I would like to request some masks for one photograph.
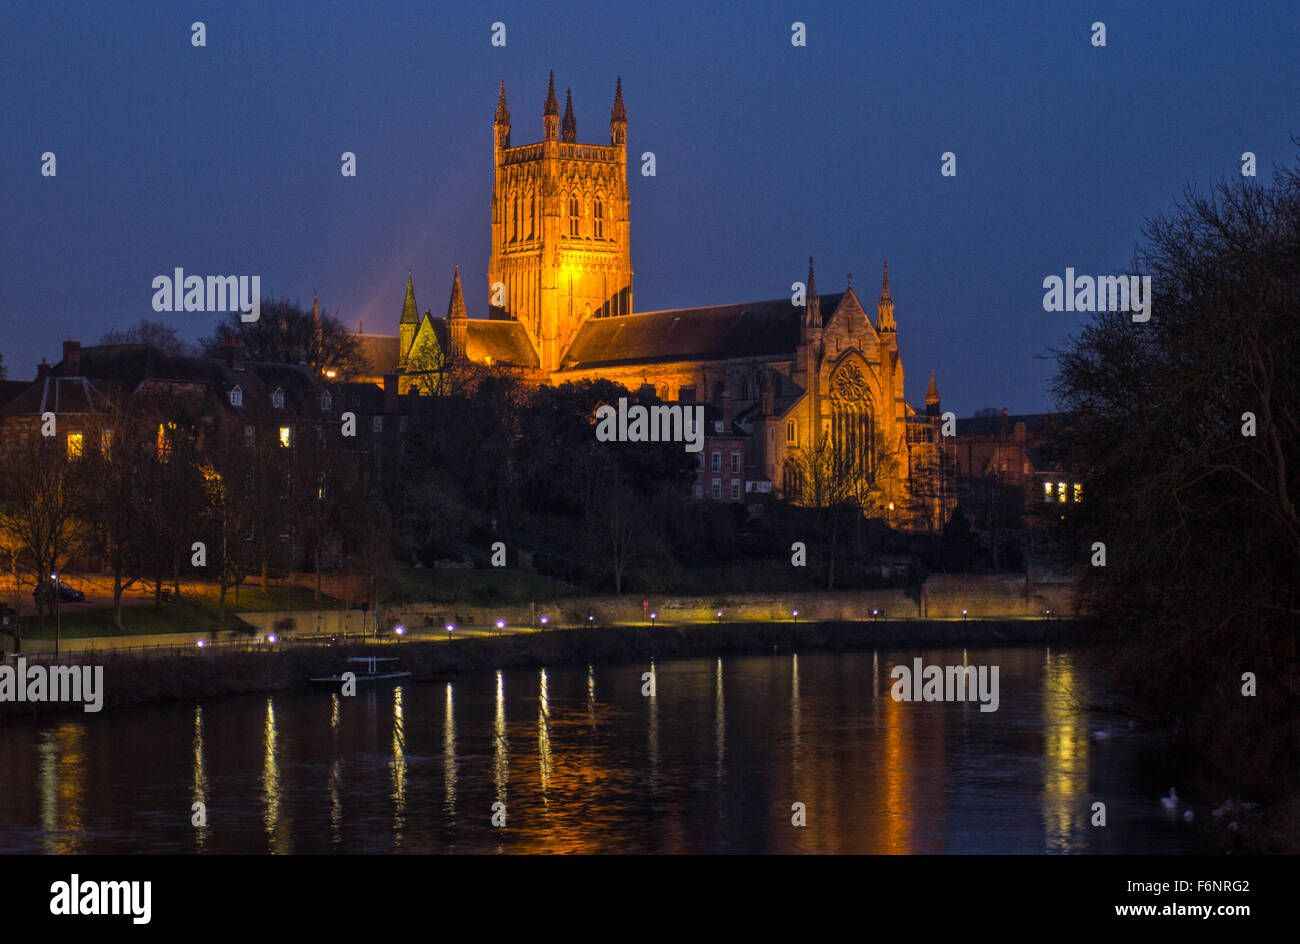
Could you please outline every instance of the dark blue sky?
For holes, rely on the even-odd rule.
[[[1296,157],[1288,135],[1300,131],[1300,3],[1278,2],[896,3],[504,2],[458,6],[406,3],[8,3],[0,23],[0,349],[12,379],[31,378],[42,355],[55,362],[69,333],[85,343],[144,317],[171,320],[186,338],[210,333],[213,315],[152,313],[150,280],[179,266],[194,274],[261,274],[264,292],[310,302],[313,291],[348,323],[395,334],[407,269],[413,269],[419,307],[445,311],[454,263],[461,263],[470,313],[486,312],[493,116],[498,80],[506,80],[515,144],[540,139],[547,70],[554,68],[560,97],[572,85],[580,141],[606,143],[615,76],[622,75],[629,118],[629,154],[657,153],[657,177],[630,169],[633,259],[637,310],[782,297],[815,255],[820,290],[839,291],[848,272],[873,312],[882,259],[888,258],[910,402],[919,405],[933,367],[947,408],[963,416],[988,405],[1020,412],[1048,409],[1051,363],[1034,359],[1078,326],[1083,315],[1042,311],[1042,279],[1051,274],[1125,271],[1144,216],[1168,208],[1186,184],[1240,172],[1240,153],[1256,152],[1262,178]],[[340,176],[340,153],[357,153],[358,177]],[[790,23],[807,23],[807,48],[791,47]],[[190,46],[192,21],[207,23],[207,48]],[[507,23],[507,47],[490,46],[490,23]],[[40,154],[56,152],[58,177],[41,177]],[[940,176],[940,154],[957,153],[957,177]],[[1090,23],[1105,22],[1108,46],[1092,47]]]

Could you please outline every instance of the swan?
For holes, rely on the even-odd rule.
[[[1168,797],[1162,797],[1160,801],[1163,807],[1168,810],[1172,811],[1176,809],[1179,801],[1175,789],[1171,787]]]
[[[1092,732],[1092,736],[1094,740],[1101,741],[1109,740],[1111,736],[1109,729],[1098,729]]]

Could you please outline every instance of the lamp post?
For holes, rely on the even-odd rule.
[[[649,613],[649,618],[651,623],[652,629],[655,625],[655,623],[657,616],[657,612],[653,611]]]
[[[498,631],[498,636],[502,635],[506,624],[505,620],[501,619],[498,619],[495,624]]]
[[[54,594],[54,606],[56,617],[56,646],[55,653],[56,659],[59,657],[61,640],[61,612],[59,596],[60,581],[58,573],[52,573],[51,576],[54,582],[53,592]]]
[[[450,640],[455,629],[455,625],[451,623],[447,623],[445,628],[448,634],[448,639]]]

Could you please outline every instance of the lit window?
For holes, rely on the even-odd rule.
[[[731,474],[737,474],[740,472],[741,458],[741,453],[731,453]]]
[[[327,392],[321,396],[321,411],[327,413],[331,411],[332,407],[332,396]]]
[[[1052,497],[1052,483],[1048,482],[1044,482],[1044,501],[1050,501]]]
[[[788,444],[794,444],[797,442],[796,431],[796,424],[794,420],[790,420],[787,422],[786,433],[786,440]]]
[[[1081,501],[1081,495],[1082,487],[1080,483],[1074,483],[1073,489],[1072,500],[1077,503]]]
[[[67,458],[73,460],[81,458],[83,453],[83,435],[79,432],[75,433],[69,433],[67,437]]]
[[[287,426],[281,426],[279,429],[279,440],[281,447],[289,447],[291,444],[291,428]]]
[[[157,458],[163,461],[168,461],[171,454],[175,434],[176,424],[173,422],[159,424],[157,436]]]
[[[594,219],[593,224],[594,230],[593,234],[595,238],[603,238],[603,203],[600,199],[596,199],[594,203],[594,209],[593,213]]]
[[[325,499],[326,489],[325,485],[326,479],[325,473],[321,472],[319,476],[317,493],[318,501],[322,501]]]
[[[574,237],[578,236],[580,231],[579,210],[579,201],[575,195],[569,199],[570,236]]]
[[[245,445],[249,447],[253,446],[255,441],[255,427],[252,425],[244,425],[244,437]]]
[[[1067,483],[1063,482],[1057,482],[1058,490],[1058,501],[1062,503],[1067,502]]]
[[[383,417],[379,415],[373,417],[372,423],[373,433],[383,433]]]
[[[721,471],[721,454],[715,450],[712,454],[712,471],[716,473]]]
[[[113,430],[110,429],[101,431],[100,442],[100,451],[103,458],[107,460],[111,458],[113,435]]]
[[[241,386],[236,386],[230,390],[229,398],[231,405],[235,407],[241,407],[243,404],[243,394]]]
[[[274,408],[279,409],[283,409],[285,404],[285,398],[282,389],[276,388],[272,395],[272,403]]]

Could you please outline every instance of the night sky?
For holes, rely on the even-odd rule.
[[[0,24],[0,346],[10,379],[31,379],[42,355],[55,362],[67,334],[87,343],[145,317],[172,322],[187,339],[210,333],[215,315],[153,313],[151,279],[165,273],[261,275],[264,294],[321,305],[371,332],[396,333],[407,270],[413,270],[419,308],[445,313],[454,263],[461,263],[470,314],[486,313],[493,128],[498,82],[505,79],[516,145],[541,139],[547,71],[554,68],[559,98],[572,86],[580,142],[606,144],[615,78],[621,74],[627,103],[635,302],[639,311],[783,297],[815,256],[820,291],[842,291],[848,273],[873,316],[882,260],[888,258],[909,401],[921,407],[930,370],[935,368],[945,407],[965,416],[985,406],[1026,412],[1050,409],[1051,362],[1037,360],[1087,316],[1042,311],[1042,280],[1071,266],[1085,274],[1126,271],[1144,217],[1169,208],[1185,186],[1239,173],[1242,151],[1256,152],[1261,181],[1297,155],[1289,134],[1300,131],[1300,3],[1279,2],[880,3],[533,2],[454,6],[420,3],[6,3]],[[356,152],[358,177],[340,176],[340,153]],[[641,177],[639,154],[656,152],[657,177]],[[807,48],[791,46],[791,22],[807,23]],[[957,177],[940,176],[940,154],[957,153]],[[192,21],[207,24],[207,48],[190,45]],[[43,151],[57,154],[57,178],[40,176]],[[491,23],[506,23],[507,47],[490,46]],[[1107,47],[1091,46],[1091,23],[1106,23]]]

